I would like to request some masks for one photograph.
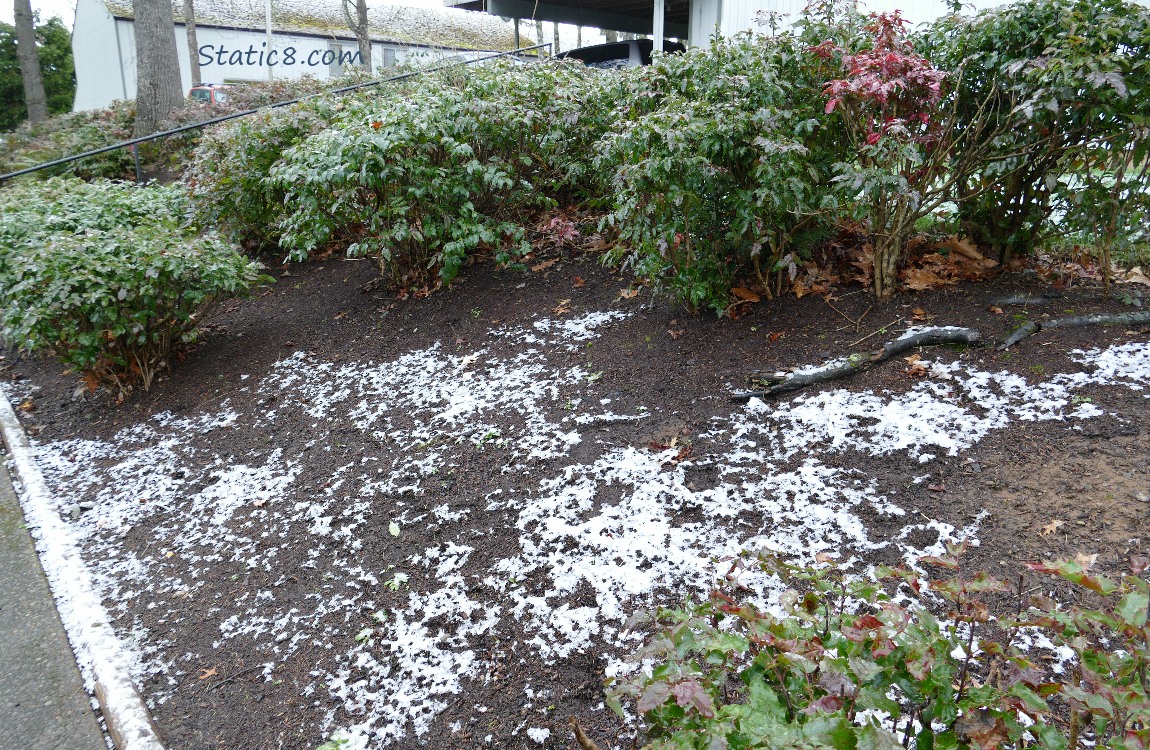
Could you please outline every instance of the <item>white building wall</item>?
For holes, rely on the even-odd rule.
[[[131,81],[131,94],[128,93],[126,76],[120,62],[121,58],[122,40],[117,40],[117,24],[101,0],[78,0],[72,41],[77,83],[73,109],[78,110],[87,110],[106,106],[116,99],[126,99],[134,96],[135,89],[134,74]],[[134,48],[128,48],[134,59]]]
[[[783,15],[782,26],[798,20],[808,0],[692,0],[690,36],[692,44],[699,46],[706,45],[714,25],[710,18],[717,14],[722,35],[729,37],[742,31],[750,30],[768,32],[768,28],[756,23],[760,11],[772,11]],[[891,12],[898,8],[912,24],[927,22],[946,14],[949,10],[945,0],[858,0],[858,8],[864,12]],[[1006,0],[962,0],[963,12],[968,13],[1001,5]],[[696,15],[701,21],[696,26]]]
[[[326,80],[343,72],[333,60],[332,47],[338,45],[346,55],[359,55],[355,38],[322,37],[273,32],[271,49],[275,54],[269,56],[265,32],[197,26],[197,43],[201,52],[201,77],[204,82],[215,83],[268,80],[269,61],[275,79],[297,79],[309,75]],[[113,18],[101,0],[79,0],[73,45],[77,83],[73,109],[78,111],[102,108],[119,99],[134,99],[136,94],[136,59],[133,21]],[[372,63],[374,69],[397,64],[411,57],[437,59],[452,56],[471,58],[482,53],[405,46],[375,42],[373,46]],[[191,76],[185,26],[174,27],[183,91],[191,90]]]

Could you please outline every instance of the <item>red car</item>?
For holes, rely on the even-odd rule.
[[[218,104],[228,101],[229,96],[228,91],[230,85],[224,84],[203,83],[192,88],[189,93],[189,97],[193,100],[205,104]]]

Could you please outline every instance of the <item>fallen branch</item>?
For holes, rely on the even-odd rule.
[[[757,380],[771,384],[761,390],[732,394],[732,400],[740,402],[800,389],[807,386],[849,376],[909,350],[921,347],[949,344],[976,344],[981,342],[981,333],[976,329],[951,327],[939,327],[908,331],[899,338],[885,344],[881,349],[867,353],[854,353],[845,358],[833,360],[819,367],[786,372],[764,373],[752,375]]]
[[[600,750],[598,745],[591,739],[588,736],[574,718],[570,718],[569,722],[572,728],[576,741],[583,750]]]
[[[1067,327],[1120,324],[1128,325],[1150,323],[1150,311],[1135,312],[1114,314],[1095,314],[1054,319],[1045,321],[1028,321],[1010,334],[998,345],[997,350],[1002,351],[1040,330]]]

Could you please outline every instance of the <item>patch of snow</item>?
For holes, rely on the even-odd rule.
[[[755,399],[714,419],[699,439],[708,443],[708,485],[696,489],[687,476],[704,465],[690,459],[676,463],[677,450],[654,451],[600,439],[585,442],[580,429],[660,413],[637,406],[635,414],[598,413],[605,404],[581,367],[554,366],[534,344],[568,346],[627,316],[615,311],[534,323],[533,329],[502,329],[513,354],[498,356],[484,349],[459,357],[437,345],[383,362],[327,362],[304,352],[280,360],[251,388],[277,408],[264,414],[237,415],[227,406],[187,418],[166,414],[119,432],[111,442],[68,440],[37,446],[37,458],[60,503],[96,502],[73,528],[102,593],[120,615],[121,628],[138,646],[139,672],[164,675],[151,700],[163,702],[206,655],[178,654],[160,634],[143,630],[139,613],[148,610],[174,626],[183,620],[182,599],[207,594],[206,574],[227,570],[247,581],[238,600],[218,602],[219,644],[239,639],[265,663],[265,678],[305,646],[326,652],[300,691],[334,698],[326,723],[356,748],[383,747],[413,732],[421,738],[470,679],[485,679],[491,666],[484,644],[516,627],[534,635],[525,646],[549,662],[584,650],[605,656],[609,669],[618,669],[614,655],[636,643],[623,624],[635,610],[705,591],[745,551],[763,550],[808,563],[824,552],[851,564],[868,551],[890,547],[912,566],[920,555],[944,552],[945,541],[976,540],[980,518],[961,529],[938,521],[908,518],[893,493],[837,455],[902,456],[907,474],[937,455],[955,455],[1014,421],[1083,420],[1103,412],[1091,403],[1074,403],[1074,391],[1095,384],[1150,385],[1150,347],[1142,343],[1074,354],[1086,370],[1033,385],[1015,374],[985,372],[961,363],[932,363],[932,377],[896,394],[831,389],[769,404]],[[378,453],[346,456],[329,477],[308,477],[305,457],[270,446],[264,438],[294,415],[313,425],[307,450],[337,449],[339,430],[353,430],[380,445]],[[463,443],[489,454],[509,483],[481,498],[428,501],[451,471]],[[434,529],[435,545],[368,563],[363,552],[387,541],[390,522],[398,523],[401,536]],[[494,523],[514,528],[519,548],[494,561],[475,552]],[[216,430],[239,430],[253,449],[237,456],[215,451],[203,436]],[[770,601],[782,586],[751,568],[743,580]],[[863,519],[877,516],[903,523],[900,531],[875,539]],[[127,551],[124,536],[145,527],[153,542],[149,553]],[[308,561],[289,573],[279,563],[289,549]],[[577,444],[587,458],[558,466]],[[925,531],[934,533],[925,549],[910,543]],[[378,613],[363,641],[364,612]],[[300,579],[291,593],[285,573]]]

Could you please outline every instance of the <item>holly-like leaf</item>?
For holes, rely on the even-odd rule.
[[[658,681],[649,685],[645,690],[636,705],[637,710],[641,713],[645,713],[655,709],[662,705],[671,695],[671,686],[664,682]]]
[[[670,690],[677,703],[682,708],[694,707],[704,718],[714,718],[715,714],[713,703],[711,698],[700,684],[692,679],[677,684]]]
[[[1113,593],[1119,586],[1113,581],[1104,577],[1089,574],[1079,563],[1072,561],[1054,561],[1056,562],[1027,563],[1027,567],[1034,571],[1058,576],[1068,581],[1085,587],[1104,595]]]
[[[1135,591],[1124,596],[1116,608],[1115,613],[1125,625],[1137,628],[1142,628],[1147,624],[1148,607],[1150,607],[1150,596],[1147,592]]]

